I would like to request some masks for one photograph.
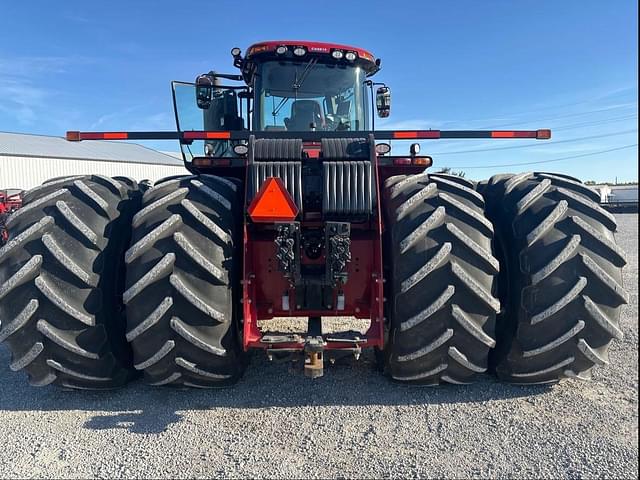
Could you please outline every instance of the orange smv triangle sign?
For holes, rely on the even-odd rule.
[[[298,214],[299,210],[289,194],[280,178],[272,177],[268,177],[263,183],[259,191],[250,204],[248,210],[249,215],[253,222],[268,222],[293,221]]]

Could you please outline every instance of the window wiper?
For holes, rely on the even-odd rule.
[[[295,74],[294,81],[291,87],[296,93],[297,98],[297,91],[301,88],[304,83],[310,72],[317,63],[317,59],[313,58],[306,64],[304,69],[302,73],[298,79],[297,70],[296,68]],[[283,97],[279,103],[274,109],[271,116],[276,116],[282,108],[291,97]]]
[[[296,91],[301,88],[309,73],[316,64],[318,59],[314,58],[308,62],[299,79],[297,79],[297,71],[296,74],[296,79],[294,79],[294,83],[292,84],[292,88]]]
[[[275,108],[273,109],[272,114],[273,117],[276,117],[279,112],[286,103],[290,98],[291,97],[283,97]]]

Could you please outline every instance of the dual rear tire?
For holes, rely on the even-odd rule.
[[[156,385],[178,385],[204,388],[228,385],[240,379],[245,366],[239,331],[240,282],[242,253],[240,231],[242,190],[236,181],[212,175],[176,177],[160,183],[145,192],[141,209],[133,218],[132,244],[125,256],[127,272],[127,288],[123,297],[127,312],[128,330],[126,336],[133,349],[135,369],[143,371],[147,382]]]
[[[523,384],[553,383],[565,378],[590,379],[594,367],[608,363],[608,349],[613,339],[623,339],[619,319],[621,306],[628,301],[628,295],[622,286],[621,269],[625,264],[624,254],[615,242],[616,218],[599,206],[599,195],[572,177],[545,173],[526,173],[518,175],[499,175],[477,185],[456,177],[425,173],[421,175],[390,177],[385,184],[385,254],[390,261],[387,274],[388,326],[385,367],[394,379],[418,384],[468,383],[479,373],[489,370],[505,381]]]
[[[590,379],[594,367],[608,363],[608,350],[612,339],[621,340],[623,335],[619,323],[620,307],[628,301],[628,295],[622,286],[621,268],[626,264],[624,254],[615,242],[616,221],[613,216],[599,206],[599,194],[572,177],[546,173],[525,173],[517,175],[500,175],[479,186],[487,202],[487,214],[496,227],[496,246],[503,269],[500,282],[504,308],[497,322],[497,348],[492,354],[491,362],[501,380],[516,383],[552,383],[564,378]]]
[[[0,341],[5,342],[12,354],[10,370],[27,372],[31,385],[40,386],[52,384],[79,389],[103,389],[121,386],[131,378],[131,350],[124,337],[126,322],[120,299],[124,283],[123,254],[129,243],[130,223],[140,201],[135,182],[126,182],[97,175],[54,179],[25,194],[23,207],[12,214],[8,221],[10,235],[7,243],[0,250]]]
[[[484,214],[484,199],[473,188],[472,183],[455,176],[423,173],[419,175],[400,175],[389,178],[385,183],[384,198],[386,232],[384,243],[388,267],[386,284],[388,336],[384,366],[394,380],[425,385],[434,385],[443,382],[459,384],[472,382],[477,374],[487,371],[489,352],[495,345],[495,319],[501,305],[496,297],[499,263],[492,253],[493,226]]]
[[[159,183],[151,189],[141,188],[129,178],[92,175],[54,179],[26,193],[23,207],[8,220],[11,234],[8,243],[0,249],[0,339],[6,343],[12,354],[10,369],[26,371],[33,386],[54,384],[74,389],[106,389],[120,386],[143,372],[149,383],[206,387],[232,384],[241,376],[245,364],[238,331],[239,280],[242,254],[238,238],[242,189],[235,181],[209,175],[184,176]]]

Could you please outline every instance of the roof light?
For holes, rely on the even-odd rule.
[[[260,223],[268,223],[284,221],[292,221],[297,217],[299,210],[289,194],[280,178],[272,177],[268,177],[263,183],[259,191],[250,204],[248,209],[248,213],[253,222]]]
[[[412,143],[410,147],[410,152],[411,156],[415,156],[419,154],[420,150],[420,144],[418,143]]]
[[[341,50],[334,50],[331,54],[334,59],[339,60],[343,58],[344,54]]]
[[[241,55],[241,49],[237,47],[233,47],[231,51],[231,55],[234,57],[237,57]]]
[[[286,46],[282,45],[281,45],[276,48],[276,52],[278,55],[282,55],[286,53],[288,49],[287,48]]]
[[[299,56],[304,56],[306,53],[306,49],[303,47],[296,47],[293,51],[294,55]]]
[[[345,58],[349,61],[355,61],[357,57],[357,54],[354,52],[348,52],[345,54]]]

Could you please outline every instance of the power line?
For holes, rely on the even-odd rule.
[[[551,125],[550,128],[552,133],[560,131],[603,125],[608,125],[620,122],[626,120],[637,119],[638,117],[637,112],[636,114],[609,118],[584,122],[555,126]],[[459,140],[442,140],[438,142],[441,146],[453,143],[460,144]],[[486,144],[486,140],[478,142],[481,145]],[[441,152],[440,154],[448,154],[453,152]],[[546,146],[549,143],[545,143]],[[510,149],[515,146],[511,146]],[[500,146],[495,148],[501,148]]]
[[[629,102],[625,103],[620,103],[590,110],[575,112],[559,115],[548,115],[544,117],[531,120],[522,121],[514,120],[520,123],[513,123],[513,121],[499,125],[494,125],[490,127],[481,127],[484,129],[491,129],[511,126],[512,125],[520,125],[542,121],[553,120],[557,118],[562,118],[587,115],[634,107],[637,107],[637,102]],[[565,104],[552,105],[544,108],[515,113],[503,113],[502,116],[511,117],[520,117],[529,115],[532,113],[541,112],[547,110],[559,109],[582,104],[591,103],[594,101],[591,100]],[[484,119],[470,119],[465,121],[475,124],[487,121],[485,117]]]
[[[549,116],[532,120],[528,120],[515,123],[511,122],[506,124],[494,125],[490,127],[484,127],[487,129],[491,129],[535,123],[543,121],[552,121],[556,119],[588,115],[621,109],[626,109],[634,107],[637,107],[637,103],[633,102],[628,102],[603,108],[586,111],[570,113],[566,114]]]
[[[542,112],[546,110],[550,110],[570,107],[579,105],[592,104],[597,103],[601,101],[616,95],[627,95],[623,92],[633,93],[638,88],[634,86],[635,87],[626,87],[610,93],[602,95],[602,94],[594,97],[590,97],[586,99],[564,104],[547,105],[547,106],[530,109],[527,112],[518,114],[516,115],[527,115],[531,113]]]
[[[470,153],[478,153],[492,151],[506,150],[537,147],[547,145],[554,145],[567,143],[571,143],[579,141],[596,139],[622,135],[632,133],[637,133],[638,129],[633,129],[607,134],[595,135],[570,139],[548,142],[550,143],[535,143],[524,145],[515,145],[503,147],[483,148],[445,152],[432,153],[429,155],[448,155]]]
[[[579,123],[572,124],[562,125],[555,127],[551,127],[551,131],[559,131],[572,129],[580,127],[586,127],[606,124],[615,123],[619,121],[632,119],[637,118],[637,114],[631,115],[616,117],[605,119]]]
[[[492,168],[507,167],[540,164],[549,163],[584,157],[597,155],[630,148],[637,147],[638,143],[627,145],[609,149],[593,152],[546,160],[530,162],[514,163],[490,165],[475,166],[454,166],[451,168],[468,169],[477,169]]]

